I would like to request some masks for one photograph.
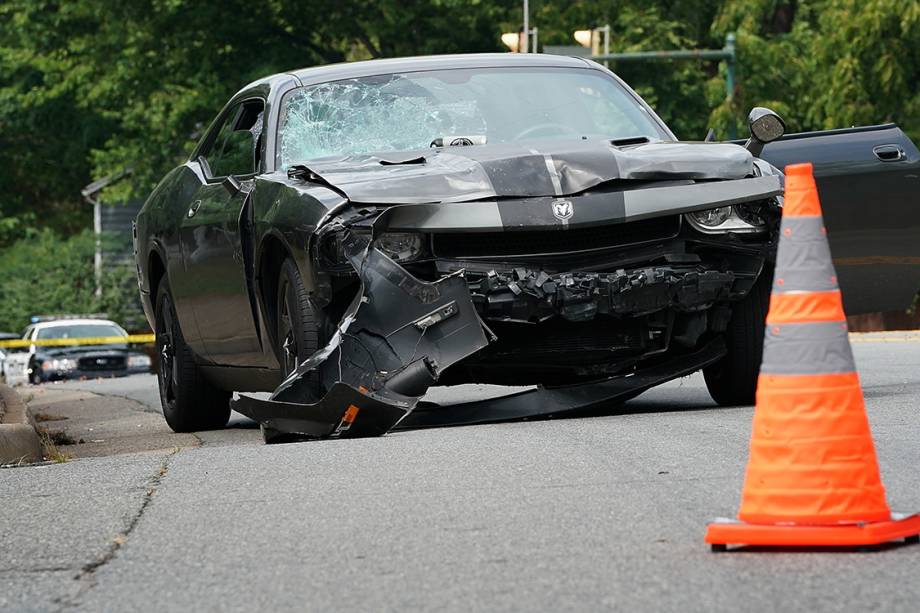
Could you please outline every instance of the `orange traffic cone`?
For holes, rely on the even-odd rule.
[[[757,394],[750,452],[738,521],[720,520],[708,525],[706,540],[716,552],[731,544],[763,546],[870,546],[898,539],[917,542],[920,531],[920,515],[892,515],[885,498],[859,380],[851,350],[841,297],[828,245],[811,164],[786,166],[785,200]]]

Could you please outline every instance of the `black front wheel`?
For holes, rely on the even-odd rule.
[[[277,353],[283,376],[286,377],[294,371],[300,363],[307,359],[324,346],[328,336],[326,320],[322,311],[313,305],[296,265],[292,259],[288,258],[282,264],[277,286],[275,321],[276,325]],[[304,375],[302,389],[308,392],[311,397],[303,399],[308,403],[321,399],[325,392],[319,371],[312,371]],[[284,433],[263,424],[261,428],[263,439],[267,444],[287,442],[298,440],[299,436]]]
[[[747,297],[733,305],[731,320],[725,333],[727,352],[723,358],[704,369],[704,376],[708,391],[714,400],[721,406],[751,405],[755,403],[756,390],[762,357],[766,318],[769,305],[772,275],[762,274],[760,279],[755,283]]]
[[[171,296],[164,281],[157,292],[156,307],[156,344],[159,357],[158,382],[164,416],[171,429],[176,432],[190,432],[223,428],[228,423],[230,412],[229,402],[231,393],[217,388],[202,376],[194,360],[192,352],[185,343],[179,326]]]
[[[281,364],[283,376],[287,376],[296,369],[298,365],[324,346],[327,337],[324,313],[314,306],[305,287],[296,265],[292,259],[288,258],[281,265],[276,302],[276,331],[278,342],[278,359]],[[318,371],[306,374],[308,388],[315,396],[311,401],[320,399],[324,392]]]

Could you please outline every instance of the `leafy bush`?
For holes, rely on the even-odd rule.
[[[130,329],[146,326],[140,304],[133,268],[130,264],[111,266],[104,270],[101,281],[101,292],[97,296],[94,269],[96,241],[93,232],[85,231],[64,239],[50,229],[33,232],[30,237],[22,239],[0,252],[0,331],[18,331],[28,324],[31,316],[39,314],[61,314],[104,313],[110,318]],[[114,239],[105,237],[103,247],[111,247],[118,242]]]

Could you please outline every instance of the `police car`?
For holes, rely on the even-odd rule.
[[[33,317],[32,322],[23,332],[22,339],[32,343],[27,346],[7,349],[5,369],[8,383],[38,383],[70,379],[123,376],[130,374],[151,372],[151,360],[146,354],[131,349],[127,341],[128,334],[121,326],[107,319],[79,317]],[[119,337],[125,337],[125,342],[111,341]]]

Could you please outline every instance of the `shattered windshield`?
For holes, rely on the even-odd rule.
[[[519,142],[538,139],[618,139],[643,136],[655,141],[669,138],[636,100],[613,79],[594,69],[526,68],[494,68],[412,72],[342,80],[295,89],[284,96],[279,127],[278,163],[281,167],[316,158],[376,152],[407,151],[464,140],[467,145]]]

